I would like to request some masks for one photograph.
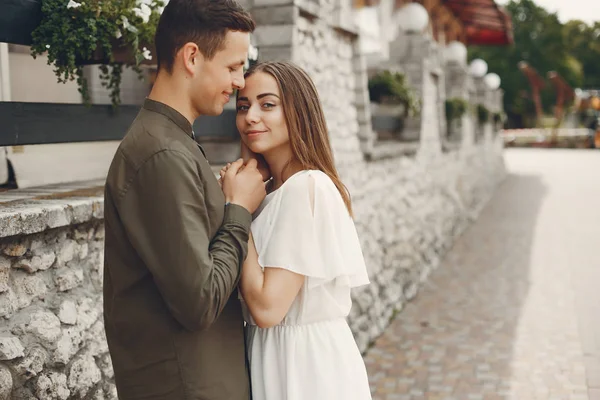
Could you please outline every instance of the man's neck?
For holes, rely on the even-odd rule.
[[[147,98],[155,101],[160,102],[174,109],[184,116],[192,125],[198,116],[192,108],[190,104],[190,100],[185,96],[186,92],[184,88],[179,88],[176,81],[172,79],[167,79],[163,76],[159,75],[156,80],[150,93]]]

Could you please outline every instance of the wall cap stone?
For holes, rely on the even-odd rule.
[[[0,238],[21,235],[27,235],[42,232],[49,229],[87,222],[94,219],[103,219],[104,215],[103,180],[96,180],[62,185],[53,185],[39,188],[10,190],[5,192],[0,192]]]

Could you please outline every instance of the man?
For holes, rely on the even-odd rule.
[[[265,196],[264,184],[253,160],[241,169],[242,160],[235,162],[221,189],[201,149],[194,140],[192,124],[199,115],[219,115],[233,91],[244,87],[243,70],[254,22],[233,0],[171,0],[161,16],[155,39],[158,63],[158,75],[150,95],[116,152],[108,174],[105,192],[105,220],[106,228],[104,290],[104,312],[106,333],[120,399],[201,400],[247,400],[249,396],[248,374],[246,368],[241,307],[235,291],[247,249],[251,216]]]

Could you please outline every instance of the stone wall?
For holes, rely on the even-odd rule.
[[[367,85],[367,73],[363,56],[358,53],[357,38],[350,23],[344,23],[341,1],[277,1],[280,5],[269,10],[263,3],[271,0],[255,0],[253,12],[258,9],[262,25],[256,38],[260,60],[292,60],[307,71],[317,86],[326,116],[337,167],[352,196],[356,223],[372,284],[354,291],[354,304],[349,322],[362,352],[386,328],[391,317],[416,295],[421,284],[438,264],[455,239],[478,214],[505,173],[502,155],[503,145],[499,137],[491,133],[491,124],[486,127],[486,135],[476,142],[475,115],[466,116],[461,131],[461,142],[453,148],[442,150],[442,132],[445,128],[443,106],[445,98],[445,76],[439,48],[429,40],[413,39],[424,43],[428,55],[413,72],[411,80],[418,81],[422,102],[420,136],[417,143],[379,142],[370,130]],[[264,32],[280,32],[280,35],[265,35]],[[274,9],[279,10],[277,15],[269,15]],[[469,93],[466,86],[462,93]]]
[[[16,203],[1,203],[10,198],[11,194],[0,194],[0,233],[16,233],[0,239],[0,381],[0,399],[116,399],[116,390],[111,381],[113,374],[105,338],[102,317],[102,278],[104,227],[102,221],[102,197],[40,200],[27,200]]]

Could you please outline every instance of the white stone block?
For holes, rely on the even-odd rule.
[[[0,256],[0,293],[6,292],[9,288],[9,281],[11,264],[11,260],[5,257]]]
[[[101,372],[97,365],[96,365],[92,356],[88,354],[85,354],[74,361],[69,371],[68,386],[72,391],[81,397],[84,398],[91,388],[101,380]]]
[[[4,366],[0,365],[0,400],[10,400],[13,387],[13,383],[12,376],[9,370]]]
[[[55,400],[67,400],[71,393],[67,386],[67,378],[64,373],[51,372],[50,373],[41,375],[37,380],[34,386],[36,395],[41,399]]]
[[[72,260],[74,257],[76,246],[77,243],[73,240],[68,239],[70,240],[66,240],[61,244],[62,246],[59,251],[58,254],[57,266],[59,267]]]
[[[13,289],[17,299],[16,306],[20,309],[28,306],[36,299],[46,294],[49,289],[45,281],[41,275],[36,274],[30,275],[22,271],[13,271]]]
[[[259,58],[262,47],[271,46],[281,46],[292,45],[294,25],[266,25],[257,27],[253,34],[256,41],[256,44],[259,49]]]
[[[70,300],[66,300],[61,303],[59,314],[59,318],[61,322],[65,324],[72,325],[76,324],[77,320],[77,310],[75,302]]]
[[[2,334],[0,337],[0,359],[5,361],[14,359],[20,357],[24,356],[24,348],[19,338],[9,334]]]
[[[59,337],[61,333],[60,325],[60,321],[56,315],[49,311],[36,311],[29,316],[29,321],[24,325],[23,329],[24,331],[35,335],[47,343],[53,344]]]
[[[24,244],[20,243],[9,243],[3,247],[2,251],[5,255],[13,257],[19,257],[23,256],[26,252],[27,248]]]
[[[84,277],[83,270],[80,268],[62,268],[56,271],[55,278],[55,282],[57,286],[58,290],[62,292],[67,291],[79,286],[83,283]]]
[[[81,347],[83,335],[78,329],[70,328],[62,331],[62,334],[56,345],[56,348],[53,355],[53,362],[56,364],[60,364],[64,365],[68,364],[73,356],[78,352]]]
[[[40,255],[37,255],[30,258],[21,259],[14,264],[15,268],[23,269],[29,273],[34,273],[41,270],[45,270],[51,267],[56,259],[56,256],[52,250],[46,250],[46,252]]]

